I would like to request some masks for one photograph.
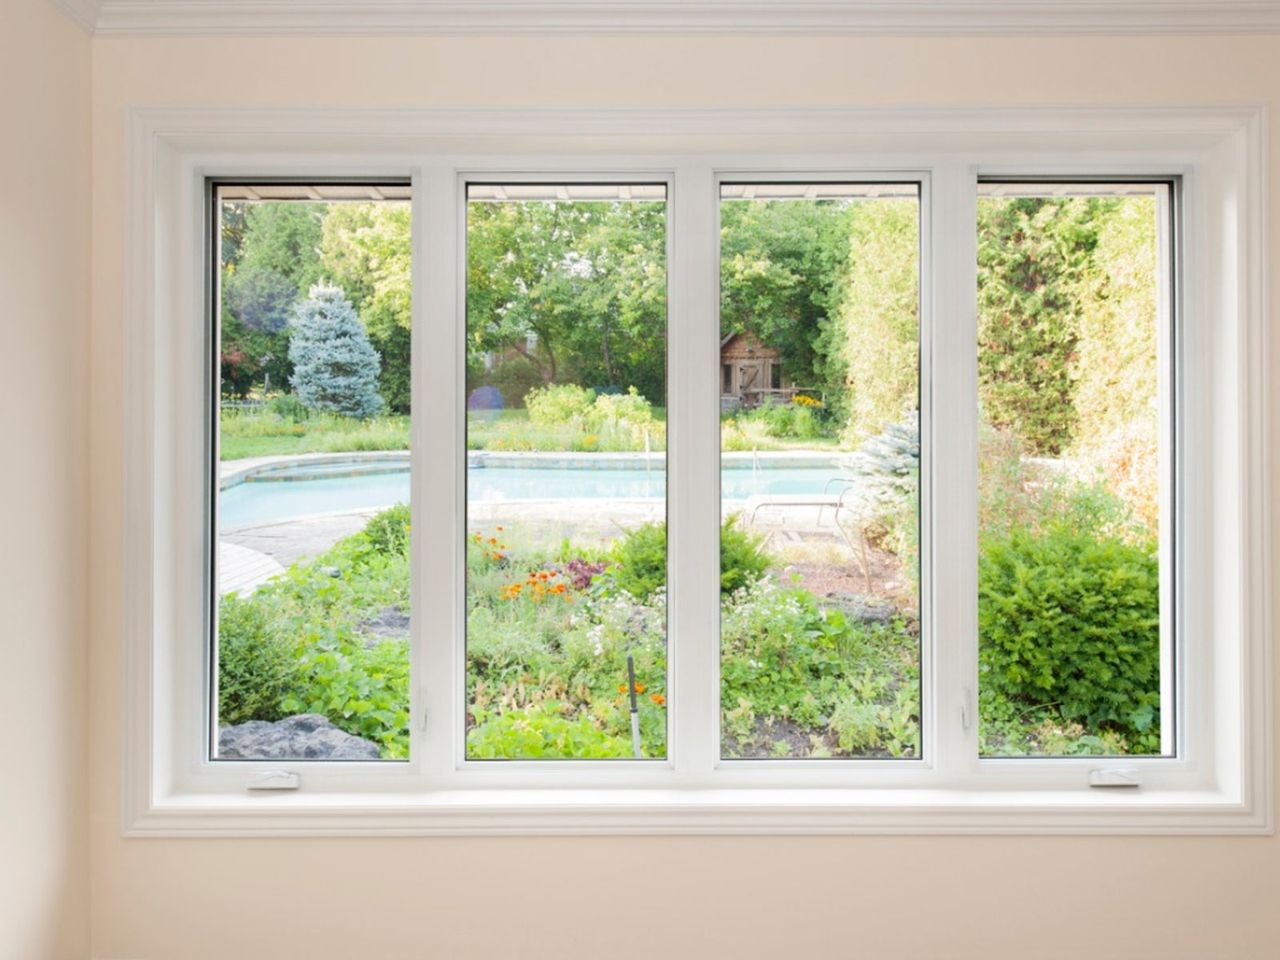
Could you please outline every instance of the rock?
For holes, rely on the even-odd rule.
[[[337,728],[324,716],[313,714],[294,715],[276,722],[252,721],[220,729],[217,754],[221,759],[322,760],[377,760],[381,755],[376,743],[351,735]]]
[[[895,605],[878,597],[849,593],[833,592],[826,594],[826,599],[845,613],[850,619],[861,622],[887,624],[899,617],[900,613]]]
[[[407,639],[410,634],[411,619],[409,614],[405,612],[397,605],[390,605],[380,610],[376,616],[363,621],[360,625],[361,630],[366,633],[372,635],[372,642],[376,644],[380,640],[389,638],[400,639]]]

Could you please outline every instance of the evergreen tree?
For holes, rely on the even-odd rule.
[[[294,368],[291,383],[303,404],[313,410],[329,411],[363,419],[377,414],[383,405],[377,389],[380,362],[353,307],[337,287],[318,283],[310,289],[310,297],[297,305],[289,347],[289,356]]]

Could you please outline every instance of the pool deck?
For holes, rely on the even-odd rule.
[[[219,595],[235,594],[247,596],[263,583],[284,571],[284,567],[273,557],[237,543],[220,540],[218,548]]]

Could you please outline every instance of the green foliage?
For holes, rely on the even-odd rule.
[[[631,383],[645,396],[659,400],[665,392],[666,276],[666,204],[652,201],[604,202],[591,201],[535,202],[472,202],[467,205],[468,228],[467,337],[469,381],[484,382],[484,356],[523,357],[547,384],[567,379],[609,388]]]
[[[377,639],[366,634],[364,624],[388,608],[409,609],[408,561],[393,534],[401,515],[400,507],[374,517],[366,531],[348,537],[315,559],[294,564],[282,576],[268,582],[248,598],[222,597],[219,616],[219,723],[224,725],[252,719],[272,721],[294,713],[320,713],[346,732],[378,742],[385,758],[404,757],[408,748],[408,645],[404,639]]]
[[[1000,538],[984,538],[979,563],[979,603],[981,706],[984,722],[996,725],[1015,717],[1031,725],[1047,717],[1080,725],[1086,731],[1111,731],[1124,737],[1140,753],[1158,748],[1160,658],[1159,627],[1159,567],[1153,544],[1130,543],[1056,522],[1037,532],[1017,528]]]
[[[359,420],[333,413],[313,413],[302,407],[303,415],[299,415],[296,396],[279,397],[280,407],[274,399],[266,412],[223,410],[220,415],[219,456],[223,460],[272,455],[317,452],[385,451],[407,450],[409,446],[409,418],[385,416]]]
[[[639,599],[647,598],[660,589],[665,589],[668,566],[666,528],[665,523],[647,523],[627,531],[614,545],[610,555],[612,563],[611,573],[618,588]]]
[[[875,625],[853,621],[840,608],[825,606],[807,590],[784,588],[769,578],[755,580],[721,600],[721,711],[727,753],[736,756],[782,755],[911,756],[919,754],[919,639],[903,622]]]
[[[335,724],[349,733],[374,741],[381,746],[383,759],[404,758],[408,752],[409,690],[409,659],[406,644],[400,641],[385,640],[370,647],[344,629],[320,626],[306,629],[298,643],[298,675],[295,688],[280,704],[286,714],[315,713],[325,715]]]
[[[292,647],[274,628],[269,609],[263,604],[231,595],[222,598],[219,607],[218,663],[218,718],[221,725],[234,725],[250,720],[277,721],[287,714],[280,705],[296,683],[297,668]]]
[[[780,351],[783,364],[792,380],[802,386],[820,387],[838,396],[842,391],[842,377],[831,378],[825,359],[830,350],[828,326],[845,294],[845,277],[849,267],[848,229],[855,205],[843,200],[727,200],[721,204],[721,336],[748,331]]]
[[[527,708],[499,713],[476,712],[476,725],[467,735],[467,754],[472,759],[609,758],[624,758],[632,756],[631,741],[602,731],[588,714],[566,715],[572,708],[555,701],[541,701]]]
[[[324,269],[357,308],[370,340],[380,356],[379,390],[387,408],[401,414],[410,410],[410,362],[412,317],[411,206],[408,202],[357,203],[330,204],[322,229],[321,253]]]
[[[267,405],[269,412],[280,419],[294,422],[305,421],[310,417],[311,412],[296,394],[286,393],[273,397]]]
[[[584,422],[596,399],[595,392],[577,385],[565,383],[532,389],[524,399],[530,423],[540,426],[556,426],[573,422]]]
[[[830,394],[842,408],[844,432],[848,442],[855,443],[897,421],[919,406],[919,203],[913,199],[882,198],[853,204],[846,249],[849,260],[847,289],[821,343]]]
[[[635,597],[642,599],[665,587],[667,580],[667,547],[665,523],[647,523],[630,530],[614,544],[610,554],[612,576],[617,587]],[[761,576],[774,562],[765,550],[763,538],[740,527],[735,516],[731,516],[721,525],[720,540],[721,573],[720,583],[721,593],[730,593]]]
[[[831,423],[821,402],[804,397],[787,402],[782,402],[769,398],[756,407],[738,412],[730,416],[736,433],[749,432],[753,423],[762,425],[767,436],[778,439],[811,440],[831,437]]]
[[[289,347],[289,357],[294,367],[291,383],[303,404],[310,409],[336,413],[364,420],[378,413],[382,405],[376,387],[380,360],[370,344],[351,304],[337,287],[317,285],[311,288],[309,298],[297,306]]]
[[[409,505],[401,503],[382,511],[370,519],[363,532],[371,548],[382,554],[401,556],[407,556],[410,543],[411,511]]]
[[[1071,443],[1078,421],[1075,400],[1076,357],[1081,335],[1081,317],[1087,301],[1087,279],[1102,217],[1114,209],[1114,201],[1083,198],[984,198],[979,200],[979,372],[981,401],[986,418],[997,427],[1010,429],[1026,442],[1031,453],[1055,456]]]

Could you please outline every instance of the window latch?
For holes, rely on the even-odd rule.
[[[1137,768],[1129,767],[1096,768],[1090,772],[1089,782],[1091,787],[1141,787],[1141,773]]]
[[[279,770],[262,773],[248,784],[248,790],[297,790],[300,785],[300,777],[295,773]]]

